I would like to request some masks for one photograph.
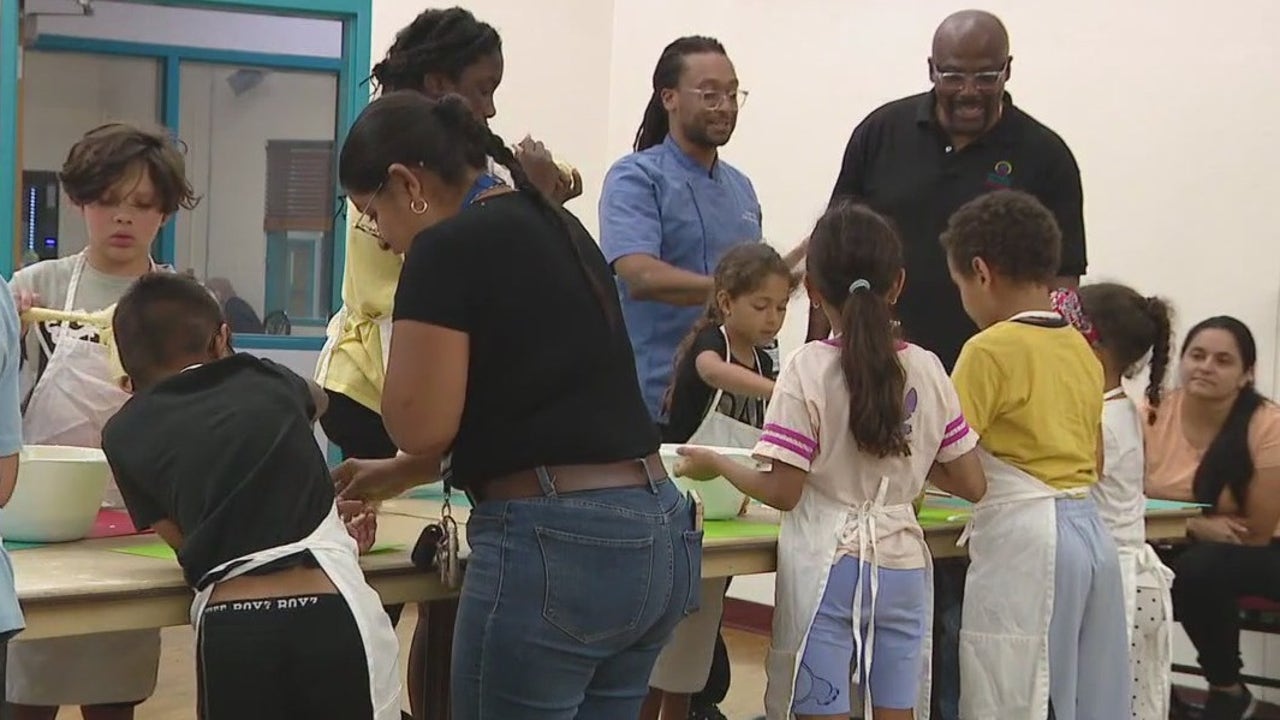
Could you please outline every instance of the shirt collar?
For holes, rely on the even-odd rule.
[[[993,127],[974,141],[974,144],[985,142],[1005,142],[1010,138],[1017,122],[1015,118],[1017,111],[1013,103],[1011,94],[1006,91],[1003,95],[1003,109],[1001,117]],[[931,90],[921,96],[921,100],[916,111],[916,121],[919,126],[932,128],[945,138],[946,134],[937,121],[936,112],[936,93]]]
[[[696,174],[714,178],[719,176],[718,170],[719,166],[718,153],[710,171],[689,155],[677,144],[672,135],[668,134],[664,139],[663,146],[668,153],[675,157],[682,167],[691,172]]]

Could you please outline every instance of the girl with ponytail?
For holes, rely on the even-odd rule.
[[[570,716],[590,720],[638,717],[647,689],[647,670],[679,620],[696,608],[701,540],[691,503],[668,481],[658,452],[659,438],[641,397],[631,350],[607,264],[593,238],[577,220],[534,188],[504,142],[475,117],[465,100],[451,95],[436,101],[412,91],[385,94],[367,107],[350,131],[339,156],[339,179],[367,226],[405,259],[394,307],[394,331],[381,410],[388,434],[406,456],[357,463],[337,478],[340,498],[374,502],[441,479],[442,461],[450,458],[444,493],[462,489],[473,501],[466,532],[471,551],[461,589],[453,647],[451,704],[453,720],[543,719]],[[508,167],[515,187],[502,185],[486,170],[489,156]]]
[[[1102,427],[1103,465],[1099,481],[1089,490],[1119,550],[1130,640],[1130,666],[1133,679],[1131,717],[1135,720],[1162,720],[1169,717],[1171,647],[1173,622],[1170,590],[1173,575],[1145,540],[1145,476],[1144,425],[1154,421],[1162,399],[1166,372],[1170,361],[1172,336],[1170,306],[1161,298],[1143,296],[1131,288],[1117,283],[1100,283],[1082,286],[1078,291],[1059,289],[1051,294],[1053,307],[1083,335],[1102,364],[1104,383]],[[1137,375],[1145,366],[1150,372],[1142,403],[1146,413],[1127,395],[1121,380]]]
[[[749,496],[784,511],[778,550],[778,589],[765,706],[769,718],[847,716],[851,708],[847,688],[851,658],[862,681],[865,705],[877,719],[906,720],[914,716],[929,663],[924,651],[932,604],[929,553],[912,505],[930,475],[941,488],[972,501],[984,493],[985,481],[974,449],[978,440],[966,425],[955,390],[936,355],[900,339],[892,309],[905,281],[902,245],[892,224],[863,205],[839,204],[826,211],[811,234],[805,283],[811,301],[825,313],[838,335],[802,346],[783,366],[766,413],[764,432],[753,452],[769,469],[749,467],[705,449],[686,447],[680,473],[696,478],[723,476]]]

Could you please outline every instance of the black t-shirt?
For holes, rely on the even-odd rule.
[[[526,194],[514,192],[491,197],[420,233],[407,254],[395,298],[394,321],[417,321],[468,333],[470,350],[465,406],[452,451],[452,483],[459,488],[537,466],[606,463],[643,457],[657,450],[658,435],[641,398],[631,346],[624,325],[610,270],[593,238],[571,214],[562,212],[563,223]],[[573,240],[601,291],[594,292],[566,236],[566,222]]]
[[[710,326],[699,332],[675,372],[675,382],[672,390],[668,421],[662,428],[662,441],[668,443],[686,443],[701,424],[714,397],[715,389],[705,383],[697,372],[696,357],[709,350],[723,359],[727,351],[727,340],[718,326]],[[721,395],[718,412],[749,425],[762,428],[766,402],[762,398],[740,397],[726,392]],[[750,369],[771,380],[776,379],[777,372],[770,353],[763,349],[755,349],[756,367]],[[746,367],[735,358],[730,358],[734,364]]]
[[[185,538],[178,557],[188,584],[195,588],[208,572],[222,563],[265,549],[300,541],[313,533],[334,506],[334,493],[329,471],[310,424],[316,409],[306,380],[277,364],[244,353],[184,371],[131,398],[103,429],[103,448],[135,527],[146,528],[165,518],[176,523]]]
[[[948,369],[952,367],[962,345],[977,330],[964,311],[947,269],[945,253],[938,240],[952,214],[967,202],[993,190],[1015,188],[1036,196],[1055,216],[1063,234],[1060,275],[1083,276],[1087,268],[1080,171],[1070,149],[1057,134],[1014,105],[1006,94],[1002,117],[990,131],[957,152],[936,119],[934,94],[925,93],[890,102],[870,114],[852,133],[831,199],[856,198],[891,218],[899,227],[904,245],[908,281],[896,307],[908,338],[936,353]]]

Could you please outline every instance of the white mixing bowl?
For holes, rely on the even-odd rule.
[[[9,502],[0,512],[0,538],[23,542],[63,542],[83,539],[93,526],[101,506],[111,475],[104,453],[100,449],[60,446],[26,446],[21,453],[17,485]]]
[[[673,444],[662,445],[660,452],[664,465],[678,488],[685,492],[692,490],[696,491],[703,502],[704,518],[710,520],[730,519],[739,516],[746,496],[727,480],[722,477],[707,481],[698,481],[677,476],[675,467],[680,458],[675,450],[681,445]],[[750,452],[743,450],[729,450],[714,448],[719,451],[736,456],[742,455],[746,462],[750,462]]]

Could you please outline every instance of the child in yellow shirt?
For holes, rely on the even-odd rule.
[[[982,330],[965,344],[952,374],[964,415],[977,434],[989,491],[975,509],[967,535],[970,560],[961,629],[961,716],[988,720],[1095,720],[1128,717],[1130,700],[1126,623],[1118,550],[1087,491],[1099,478],[1103,370],[1085,339],[1050,306],[1049,287],[1060,262],[1061,233],[1051,213],[1029,194],[1000,190],[967,203],[953,215],[941,239],[947,253],[949,270],[967,313]]]

